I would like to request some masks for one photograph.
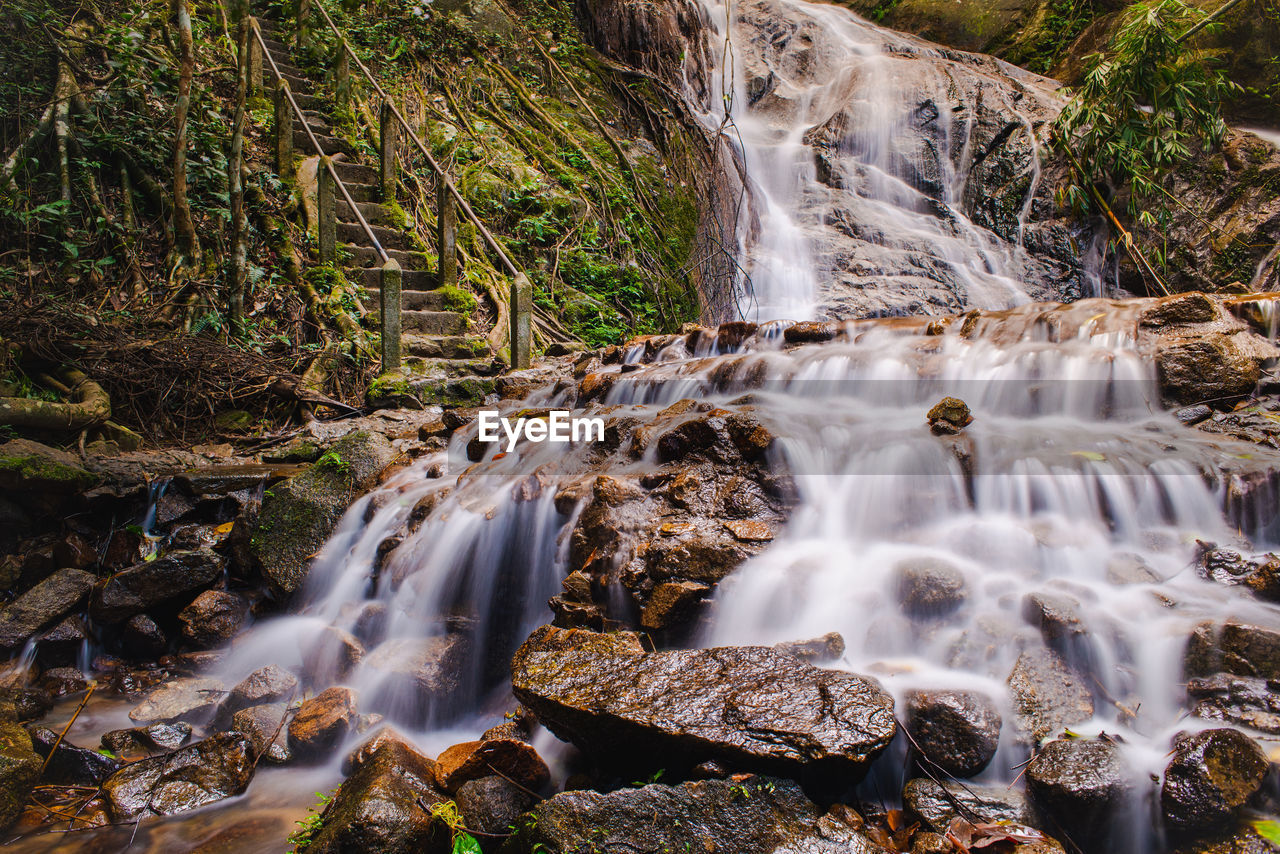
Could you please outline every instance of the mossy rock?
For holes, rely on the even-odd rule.
[[[85,490],[97,484],[99,480],[98,476],[81,467],[77,459],[69,453],[24,439],[16,439],[0,445],[0,488],[19,492],[63,496]]]
[[[478,304],[476,298],[469,292],[453,285],[446,285],[437,290],[442,302],[443,309],[469,315],[474,312]]]
[[[395,460],[396,453],[385,436],[358,430],[340,439],[306,471],[274,487],[266,494],[258,520],[251,533],[250,551],[274,595],[284,599],[299,588],[305,579],[311,558],[324,544],[348,506],[375,483],[378,475]]]
[[[34,750],[30,735],[18,722],[12,705],[0,710],[0,829],[6,829],[13,825],[21,814],[40,773],[42,762]]]

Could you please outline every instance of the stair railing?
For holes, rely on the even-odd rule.
[[[402,269],[383,247],[337,172],[332,159],[324,151],[293,95],[287,81],[267,47],[257,17],[250,17],[250,26],[257,49],[266,60],[276,81],[274,104],[275,140],[275,156],[278,173],[283,180],[292,180],[295,176],[293,157],[293,122],[296,117],[319,159],[320,167],[317,171],[318,248],[321,264],[336,264],[336,204],[335,189],[340,192],[374,249],[381,263],[379,278],[380,295],[381,368],[383,373],[399,369],[401,365],[401,307]]]
[[[343,82],[343,65],[349,70],[349,59],[382,99],[384,114],[380,132],[381,173],[385,193],[394,198],[394,170],[395,146],[389,117],[393,117],[426,160],[442,188],[438,216],[443,221],[450,215],[445,200],[450,199],[476,229],[512,277],[509,311],[510,343],[510,364],[515,370],[530,366],[532,341],[532,287],[528,278],[514,263],[496,238],[480,219],[422,140],[335,24],[320,0],[306,5],[319,11],[325,22],[338,40],[340,47],[338,75],[339,89],[350,84]],[[457,249],[448,245],[446,229],[441,228],[441,268],[444,272],[446,251]],[[304,33],[306,24],[301,18],[306,13],[300,8],[299,30]]]

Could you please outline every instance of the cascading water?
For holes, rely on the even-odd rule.
[[[1262,467],[1266,453],[1184,427],[1162,410],[1153,365],[1137,348],[1135,308],[1085,303],[1048,313],[1015,308],[1003,318],[929,335],[890,323],[858,325],[841,341],[782,350],[778,326],[762,328],[731,356],[703,343],[692,351],[680,340],[645,365],[633,350],[597,412],[642,423],[670,404],[688,397],[728,406],[750,392],[755,414],[778,438],[770,463],[793,477],[798,498],[788,528],[722,585],[705,644],[773,643],[841,631],[849,648],[840,666],[879,677],[895,693],[932,685],[979,687],[1005,706],[1003,749],[984,777],[1010,783],[1026,747],[1017,745],[1006,679],[1020,653],[1046,643],[1023,617],[1029,595],[1050,594],[1073,599],[1081,632],[1065,653],[1092,680],[1095,717],[1075,730],[1123,733],[1135,782],[1160,771],[1172,731],[1186,727],[1179,664],[1184,641],[1196,621],[1229,617],[1276,622],[1277,609],[1201,579],[1188,569],[1197,538],[1267,548],[1275,532],[1225,513],[1234,466]],[[754,214],[742,217],[741,266],[752,283],[740,307],[749,319],[935,312],[971,307],[1005,308],[1048,295],[1096,293],[1097,281],[1055,290],[1044,284],[1082,276],[1045,261],[1046,228],[1032,221],[1040,184],[1035,139],[1052,106],[1044,80],[991,61],[948,52],[878,28],[841,9],[793,0],[706,2],[707,38],[722,64],[701,115],[734,141],[750,182]],[[458,430],[448,452],[421,458],[352,506],[319,556],[289,615],[261,622],[237,641],[214,675],[231,685],[269,662],[297,671],[308,691],[343,682],[359,690],[361,712],[386,716],[431,752],[496,723],[507,706],[507,667],[513,649],[549,616],[545,600],[559,591],[581,498],[567,487],[601,471],[636,479],[656,466],[655,452],[608,454],[588,446],[528,445],[466,464],[469,431]],[[964,601],[947,619],[918,619],[896,608],[896,572],[911,562],[945,566],[963,579]],[[925,425],[926,412],[943,394],[963,397],[977,418],[959,437],[935,438]],[[1004,158],[1002,214],[987,209],[975,178],[1012,139],[1029,158]],[[1114,850],[1147,851],[1157,830],[1143,814]],[[520,406],[576,405],[571,393],[546,391]],[[876,772],[887,780],[896,774],[889,759]]]

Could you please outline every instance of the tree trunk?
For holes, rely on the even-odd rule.
[[[227,273],[228,289],[227,311],[230,331],[236,337],[243,336],[245,292],[247,279],[247,236],[248,226],[244,202],[242,167],[247,92],[249,79],[248,69],[250,40],[252,36],[248,16],[242,16],[239,25],[239,54],[236,103],[228,165],[228,180],[232,233],[232,249]]]
[[[171,267],[192,268],[198,265],[199,245],[188,200],[186,172],[186,152],[188,141],[188,119],[194,70],[194,49],[188,0],[172,0],[178,29],[179,43],[179,86],[175,112],[176,123],[173,166],[173,225],[175,257]]]

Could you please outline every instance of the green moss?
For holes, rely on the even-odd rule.
[[[98,482],[99,478],[85,469],[60,463],[41,456],[20,455],[0,456],[0,482],[14,488],[38,489],[62,492],[72,492],[90,488]]]
[[[444,309],[468,315],[475,311],[478,304],[476,298],[469,292],[455,286],[448,285],[438,289],[436,293],[440,294]]]

